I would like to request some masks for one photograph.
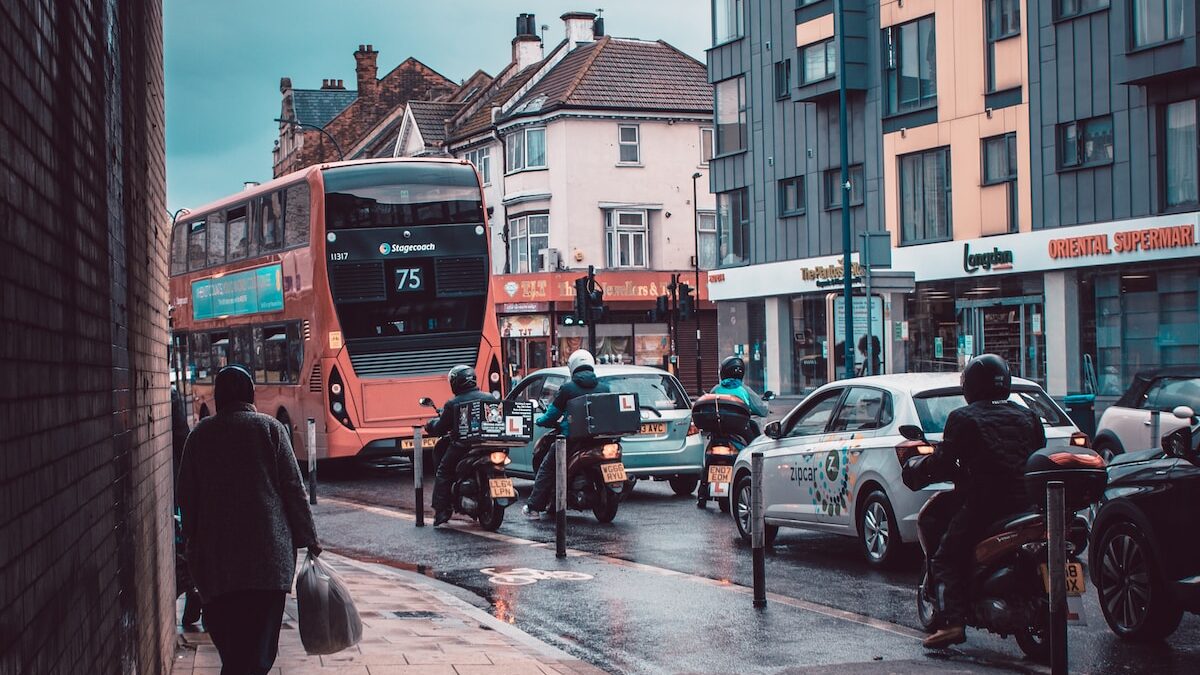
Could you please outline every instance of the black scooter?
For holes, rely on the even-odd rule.
[[[973,565],[969,582],[970,592],[967,625],[1014,638],[1022,651],[1032,660],[1049,661],[1048,549],[1046,516],[1038,509],[1002,519],[989,527],[975,548]],[[1087,448],[1068,445],[1043,449],[1029,458],[1025,473],[1028,494],[1044,495],[1046,481],[1059,480],[1066,484],[1067,514],[1085,508],[1102,494],[1106,480],[1103,458]],[[923,628],[931,633],[943,627],[942,589],[929,562],[949,521],[962,506],[963,495],[950,491],[937,493],[923,507],[918,518],[919,539],[926,558],[925,574],[917,593],[918,618]],[[923,467],[924,459],[933,453],[936,445],[927,441],[921,428],[904,424],[899,431],[908,440],[895,447],[905,485],[914,491],[955,478],[951,475],[935,475]],[[1078,556],[1088,541],[1088,522],[1079,516],[1068,520],[1066,536],[1068,593],[1081,596],[1085,588],[1084,572]]]
[[[591,510],[599,523],[609,523],[615,518],[623,494],[629,487],[630,483],[622,462],[622,452],[619,437],[593,436],[572,441],[566,469],[567,479],[567,507],[572,510]],[[557,434],[553,433],[544,437],[539,464],[546,461],[555,462],[554,450]]]
[[[507,477],[505,467],[511,462],[506,448],[491,446],[473,446],[456,466],[451,491],[451,502],[454,512],[466,515],[476,520],[485,531],[496,531],[503,522],[505,508],[516,502],[517,494],[511,478]],[[439,464],[453,439],[448,435],[440,438],[435,446],[433,456]],[[426,397],[420,399],[420,405],[432,408],[440,415],[442,411],[430,398]],[[437,420],[431,420],[426,426],[427,433],[430,424]]]
[[[697,508],[706,508],[708,501],[716,500],[722,514],[731,511],[731,491],[733,479],[733,467],[740,450],[760,435],[761,431],[745,402],[735,396],[715,394],[704,394],[693,403],[692,416],[693,424],[707,436],[704,454],[704,464],[701,476],[701,483],[697,493]],[[771,401],[775,396],[773,392],[768,391],[762,395],[762,401]]]

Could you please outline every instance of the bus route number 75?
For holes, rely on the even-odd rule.
[[[395,287],[397,292],[418,292],[424,289],[424,281],[421,268],[397,268],[395,271]]]

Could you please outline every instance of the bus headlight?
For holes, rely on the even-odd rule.
[[[332,404],[332,409],[335,414],[341,414],[344,409],[344,405],[339,401],[334,401]]]
[[[337,396],[342,394],[342,385],[339,383],[335,383],[331,385],[330,390],[333,395]]]
[[[349,429],[355,428],[349,417],[345,397],[345,388],[341,380],[340,374],[335,366],[330,369],[329,374],[328,396],[329,400],[329,410],[333,417],[343,426]]]

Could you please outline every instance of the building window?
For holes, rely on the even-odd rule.
[[[1110,115],[1058,125],[1059,163],[1060,168],[1074,168],[1110,164],[1113,160],[1113,124]]]
[[[717,214],[713,212],[697,212],[697,220],[699,255],[698,259],[700,269],[707,270],[715,269],[717,265]]]
[[[472,164],[479,173],[482,185],[486,186],[491,184],[490,169],[490,147],[483,147],[465,153],[464,158]]]
[[[707,166],[714,154],[714,130],[710,127],[700,127],[700,150],[701,152],[700,165]]]
[[[607,267],[611,269],[622,268],[644,268],[648,266],[648,238],[647,215],[645,211],[612,211],[606,211]]]
[[[1165,203],[1168,208],[1176,208],[1182,206],[1194,206],[1200,203],[1200,183],[1198,183],[1198,168],[1200,164],[1198,155],[1197,116],[1197,100],[1190,100],[1167,105],[1165,113]]]
[[[785,99],[790,96],[791,76],[791,59],[785,59],[781,61],[774,64],[775,87],[775,95],[777,99]]]
[[[542,250],[548,248],[548,214],[537,214],[510,218],[508,222],[509,273],[524,273],[542,271],[540,260]]]
[[[803,62],[803,84],[808,84],[833,77],[837,72],[837,64],[836,41],[833,37],[829,39],[803,47],[801,51],[801,58]]]
[[[1056,16],[1060,19],[1067,18],[1100,9],[1109,7],[1109,0],[1056,0],[1055,7]]]
[[[936,50],[934,17],[930,16],[901,25],[885,28],[883,38],[887,114],[899,114],[935,106],[937,93],[936,74]]]
[[[1133,34],[1133,43],[1135,47],[1145,47],[1181,37],[1183,33],[1184,17],[1184,0],[1132,0]]]
[[[989,41],[995,41],[1018,35],[1021,31],[1020,20],[1020,0],[988,0],[987,5],[988,37]]]
[[[618,131],[619,153],[619,162],[625,164],[636,164],[640,163],[640,131],[638,125],[618,125]]]
[[[744,33],[744,0],[714,0],[713,9],[714,35],[714,44],[719,44],[742,37]]]
[[[842,205],[842,192],[841,171],[840,167],[825,171],[824,175],[825,209],[830,210],[840,209]],[[849,166],[849,174],[851,186],[850,193],[850,207],[859,206],[864,203],[863,192],[863,165],[857,164]]]
[[[744,150],[746,146],[746,103],[745,80],[742,76],[716,83],[717,153],[721,155]]]
[[[1005,185],[1007,190],[1007,212],[1008,232],[1016,232],[1018,227],[1016,198],[1017,194],[1016,133],[1009,133],[1004,135],[983,139],[982,144],[983,166],[982,184],[986,186]]]
[[[505,136],[507,148],[507,171],[511,172],[528,169],[539,169],[546,168],[545,128],[539,127],[519,130]]]
[[[747,187],[729,192],[717,194],[718,216],[718,259],[719,267],[729,267],[743,265],[749,263],[750,208]]]
[[[805,211],[805,176],[797,176],[791,178],[783,179],[778,182],[779,200],[779,210],[781,216],[790,216],[803,215]]]
[[[909,244],[948,240],[952,238],[950,159],[949,148],[942,148],[906,155],[899,157],[900,171],[900,207],[902,244]]]

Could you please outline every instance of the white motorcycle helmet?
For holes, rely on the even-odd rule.
[[[594,370],[596,362],[592,354],[586,350],[581,349],[575,351],[569,356],[568,363],[569,372],[573,375],[581,368],[586,367]]]

